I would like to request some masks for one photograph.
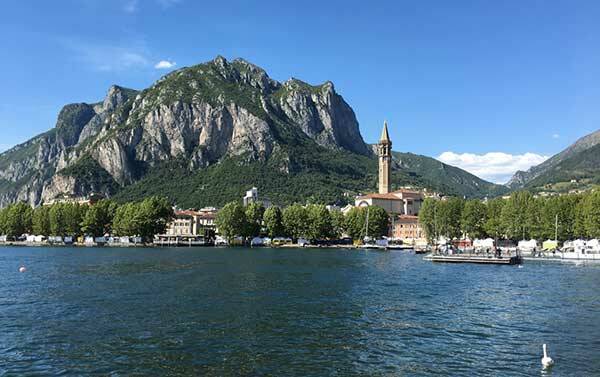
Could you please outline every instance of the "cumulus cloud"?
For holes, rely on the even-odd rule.
[[[176,62],[172,62],[167,60],[160,60],[154,67],[154,68],[159,69],[168,69],[173,68],[176,64]]]
[[[450,165],[456,166],[486,180],[497,183],[506,183],[517,170],[526,170],[545,161],[549,157],[533,153],[527,153],[519,155],[515,155],[499,152],[492,152],[484,154],[480,154],[464,153],[460,154],[448,151],[438,156],[438,160]]]

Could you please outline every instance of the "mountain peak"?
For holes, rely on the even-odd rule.
[[[211,61],[214,63],[220,66],[224,66],[228,64],[228,62],[226,58],[220,55],[218,55]]]
[[[514,189],[527,187],[532,188],[564,182],[577,181],[582,180],[596,183],[600,182],[600,175],[597,166],[600,161],[600,129],[580,138],[574,143],[559,153],[553,156],[541,164],[533,167],[526,171],[517,171],[506,185]]]
[[[112,85],[109,89],[107,94],[103,102],[102,109],[104,111],[112,111],[127,101],[131,97],[137,93],[137,91],[132,89],[125,88],[117,85]]]

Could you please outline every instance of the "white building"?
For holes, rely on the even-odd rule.
[[[251,203],[262,203],[265,208],[267,208],[271,206],[271,201],[267,198],[260,198],[258,192],[258,188],[254,187],[249,190],[248,190],[243,198],[243,205],[246,206],[250,204]]]

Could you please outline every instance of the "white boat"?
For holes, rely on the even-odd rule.
[[[566,242],[563,248],[559,254],[561,259],[565,260],[582,261],[596,261],[600,262],[600,241],[595,239],[588,241],[582,240],[578,240],[571,242]]]
[[[225,238],[221,236],[216,236],[214,243],[215,246],[228,246],[229,244],[229,243],[226,238]]]
[[[376,240],[369,237],[365,237],[363,240],[363,244],[361,248],[363,249],[376,250],[387,250],[388,243],[387,239],[384,239]]]

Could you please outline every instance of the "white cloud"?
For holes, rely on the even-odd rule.
[[[168,60],[160,60],[154,67],[154,68],[159,69],[169,69],[175,66],[176,64],[176,62],[172,62]]]
[[[527,153],[520,155],[515,155],[499,152],[492,152],[480,155],[469,153],[458,154],[450,151],[441,154],[437,159],[450,165],[456,166],[469,172],[483,179],[497,183],[506,183],[517,170],[526,170],[545,161],[549,157],[533,153]]]
[[[560,137],[561,136],[557,133],[554,133],[552,136],[553,139],[559,139]]]

